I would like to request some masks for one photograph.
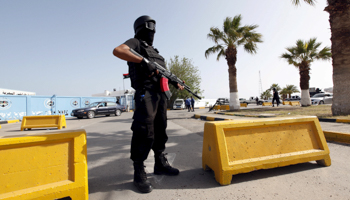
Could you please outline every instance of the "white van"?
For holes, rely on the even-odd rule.
[[[173,108],[174,109],[181,109],[181,110],[186,108],[184,99],[177,99],[174,101]]]

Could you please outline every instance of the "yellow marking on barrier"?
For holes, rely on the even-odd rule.
[[[295,106],[300,106],[300,102],[298,101],[290,101],[290,104],[288,105]]]
[[[1,126],[0,124],[0,128],[1,130]]]
[[[56,127],[59,129],[66,128],[66,122],[65,115],[45,115],[43,116],[24,116],[22,120],[21,129],[21,131],[24,131],[26,129],[31,130],[31,128],[39,128]]]
[[[205,107],[200,107],[197,109],[205,109]]]
[[[206,120],[211,121],[215,121],[215,117],[208,117],[207,115]]]
[[[318,120],[316,117],[298,117],[296,118],[281,118],[265,119],[243,120],[212,122],[206,122],[204,131],[202,157],[202,165],[203,169],[211,168],[215,173],[216,180],[222,185],[227,185],[231,183],[232,175],[242,173],[253,171],[259,169],[266,169],[290,165],[312,161],[317,161],[318,164],[330,167],[331,163],[328,147],[325,138]]]
[[[263,102],[262,106],[272,106],[272,102]]]
[[[240,107],[247,107],[247,103],[240,103]]]
[[[330,131],[323,131],[325,136],[328,141],[331,141],[345,143],[350,144],[350,134],[343,133]]]
[[[7,123],[18,123],[19,122],[18,118],[17,120],[8,120]]]
[[[200,118],[200,115],[195,114],[194,116],[196,119]]]
[[[230,110],[230,109],[229,105],[220,105],[220,110]]]
[[[336,119],[336,122],[343,123],[350,123],[350,120],[348,119]]]
[[[23,137],[5,138],[0,139],[0,157],[1,161],[0,170],[0,199],[5,200],[40,199],[58,199],[70,196],[72,200],[88,200],[88,194],[87,156],[86,137],[86,131],[82,129],[80,130],[55,132],[55,134],[50,134],[27,136]]]
[[[220,107],[220,105],[215,105],[217,106],[214,106],[213,110],[220,110],[221,105]]]
[[[283,101],[283,105],[289,105],[290,103],[290,101]]]

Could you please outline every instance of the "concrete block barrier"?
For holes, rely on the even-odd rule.
[[[247,103],[240,103],[240,107],[247,107]]]
[[[350,134],[343,133],[330,131],[323,131],[327,141],[330,141],[343,143],[350,144]]]
[[[298,101],[291,101],[290,100],[289,105],[294,106],[300,106],[300,102]]]
[[[262,106],[272,106],[272,102],[263,102]]]
[[[318,120],[316,117],[299,117],[295,118],[282,118],[228,121],[216,122],[205,122],[202,156],[202,166],[205,170],[209,168],[214,171],[216,181],[223,185],[227,185],[231,183],[232,175],[241,173],[245,173],[260,169],[267,169],[307,162],[316,160],[318,164],[325,166],[331,166],[331,160],[327,143]]]
[[[42,116],[24,116],[22,120],[21,129],[21,131],[24,131],[26,129],[30,130],[33,128],[43,128],[56,127],[59,129],[66,128],[66,122],[65,115],[44,115]]]
[[[0,169],[0,199],[5,200],[27,200],[32,199],[41,200],[51,200],[69,197],[73,200],[88,200],[88,194],[87,156],[86,137],[86,131],[82,129],[80,130],[55,132],[55,134],[48,134],[9,138],[0,138],[0,158],[1,162]]]
[[[220,110],[230,110],[230,109],[229,105],[220,105]]]
[[[221,106],[219,105],[215,105],[213,109],[214,110],[220,110]]]
[[[283,101],[283,105],[290,105],[290,101]]]

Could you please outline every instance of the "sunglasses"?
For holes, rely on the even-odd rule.
[[[146,27],[147,29],[155,31],[155,26],[156,26],[154,22],[145,22]]]

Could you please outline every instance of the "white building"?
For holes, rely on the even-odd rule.
[[[104,93],[91,94],[93,95],[91,96],[100,97],[106,97],[104,96],[111,97],[116,97],[116,101],[118,101],[121,105],[125,105],[127,109],[134,109],[135,105],[134,100],[134,96],[135,90],[122,90],[116,91],[115,89],[112,91],[105,90]]]
[[[34,92],[22,91],[18,90],[6,89],[0,88],[0,95],[31,95],[33,96],[37,94]]]
[[[130,95],[130,94],[132,95],[136,92],[133,90],[124,90],[126,91],[122,90],[116,91],[117,90],[110,91],[106,90],[102,93],[92,94],[92,96],[97,96],[95,97],[104,96],[117,97],[121,98],[119,97],[126,95],[124,94]]]

